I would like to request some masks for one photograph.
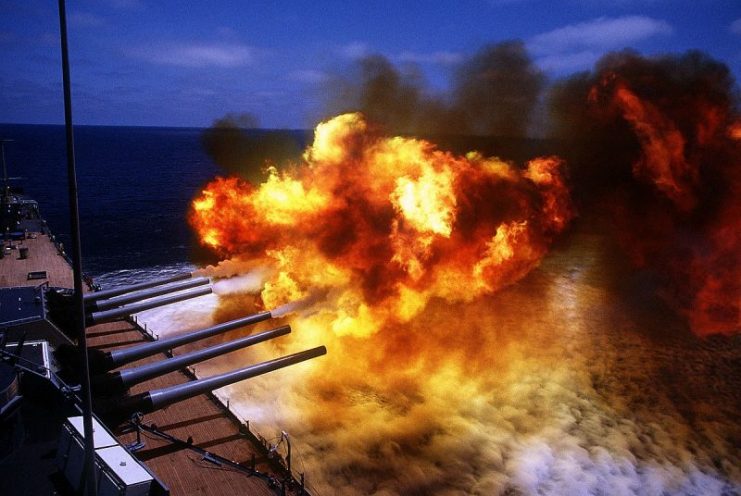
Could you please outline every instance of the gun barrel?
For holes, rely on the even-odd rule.
[[[205,288],[197,288],[175,294],[170,294],[157,298],[121,307],[92,313],[86,316],[86,321],[87,325],[95,325],[120,319],[145,310],[201,296],[211,293],[212,289],[209,287]]]
[[[108,299],[98,299],[87,302],[88,312],[93,311],[101,311],[122,306],[131,303],[158,296],[209,284],[209,278],[199,277],[172,284],[156,286],[149,289],[128,293]]]
[[[148,413],[201,394],[282,368],[292,365],[326,354],[326,349],[323,345],[315,348],[218,375],[181,384],[147,392],[125,398],[119,402],[115,413],[122,417],[136,412]]]
[[[290,326],[285,325],[280,327],[260,333],[244,337],[207,348],[156,362],[121,370],[102,376],[98,376],[94,381],[97,390],[106,393],[119,392],[144,381],[182,368],[188,365],[206,360],[287,334],[291,332]]]
[[[191,278],[192,274],[188,272],[184,272],[182,273],[178,273],[168,277],[147,281],[131,285],[100,291],[90,293],[86,293],[83,297],[84,301],[86,302],[109,298],[131,292],[166,284]]]
[[[199,330],[123,349],[107,352],[106,357],[100,360],[95,372],[104,372],[139,359],[172,349],[176,347],[210,337],[241,327],[258,323],[270,319],[272,316],[269,310]]]

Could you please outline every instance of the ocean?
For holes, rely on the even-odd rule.
[[[186,220],[190,202],[202,186],[219,173],[224,174],[204,150],[201,144],[202,128],[186,128],[75,126],[75,145],[84,271],[104,286],[126,284],[172,271],[191,269],[197,242]],[[39,202],[41,212],[55,235],[66,247],[70,247],[65,132],[63,125],[18,125],[0,124],[0,138],[15,140],[4,147],[9,176],[22,178],[12,183],[22,186],[25,193]]]

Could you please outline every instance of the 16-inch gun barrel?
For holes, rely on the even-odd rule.
[[[90,326],[98,324],[117,320],[145,310],[201,296],[211,293],[213,289],[209,288],[197,288],[175,294],[170,294],[158,298],[154,298],[147,301],[140,302],[117,308],[90,313],[86,317],[86,324]]]
[[[262,312],[212,326],[207,328],[162,339],[127,348],[94,354],[95,358],[91,354],[91,373],[102,373],[145,357],[170,350],[177,347],[210,337],[238,328],[258,323],[270,319],[273,315],[268,311]]]
[[[158,410],[173,404],[220,388],[229,385],[326,354],[327,350],[323,345],[315,348],[214,376],[168,387],[150,391],[125,398],[113,404],[109,403],[108,411],[98,412],[110,420],[124,419],[136,412],[145,414]]]
[[[188,272],[183,272],[167,277],[148,281],[131,285],[100,291],[84,294],[83,298],[85,302],[93,301],[103,299],[110,298],[127,293],[166,284],[191,278],[192,274]]]
[[[93,388],[96,394],[110,395],[119,393],[134,385],[155,377],[180,369],[186,366],[213,358],[265,341],[291,333],[291,326],[285,325],[280,327],[260,333],[244,337],[178,356],[139,366],[121,370],[93,378]]]
[[[199,277],[172,284],[156,286],[145,290],[130,292],[121,295],[107,299],[99,299],[86,301],[87,312],[96,312],[118,307],[162,295],[209,284],[209,279],[204,277]]]

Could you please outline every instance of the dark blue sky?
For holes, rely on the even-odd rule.
[[[258,117],[263,127],[307,127],[313,124],[329,93],[328,75],[346,71],[358,57],[379,52],[396,64],[417,64],[432,87],[443,89],[458,63],[485,44],[514,39],[524,40],[534,61],[553,79],[591,68],[595,60],[608,51],[630,48],[649,55],[700,49],[728,65],[738,80],[741,75],[741,0],[570,0],[352,1],[275,1],[69,0],[68,8],[75,119],[77,124],[207,126],[228,112],[250,112]],[[0,0],[0,123],[61,123],[63,119],[57,9],[55,0]]]

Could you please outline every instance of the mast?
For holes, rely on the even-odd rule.
[[[4,183],[3,184],[3,195],[8,195],[10,190],[9,187],[9,177],[8,177],[6,161],[5,157],[4,148],[5,144],[9,142],[15,141],[11,139],[0,139],[0,148],[2,157],[3,179]]]
[[[95,476],[95,458],[92,413],[92,404],[87,345],[85,327],[85,313],[83,297],[81,243],[79,219],[79,211],[73,135],[70,74],[68,51],[65,0],[58,0],[59,11],[65,119],[67,158],[67,166],[73,270],[74,274],[74,303],[73,310],[77,318],[76,323],[79,339],[78,343],[80,352],[82,384],[81,384],[85,461],[84,477],[81,485],[89,496],[95,496],[97,487]]]

